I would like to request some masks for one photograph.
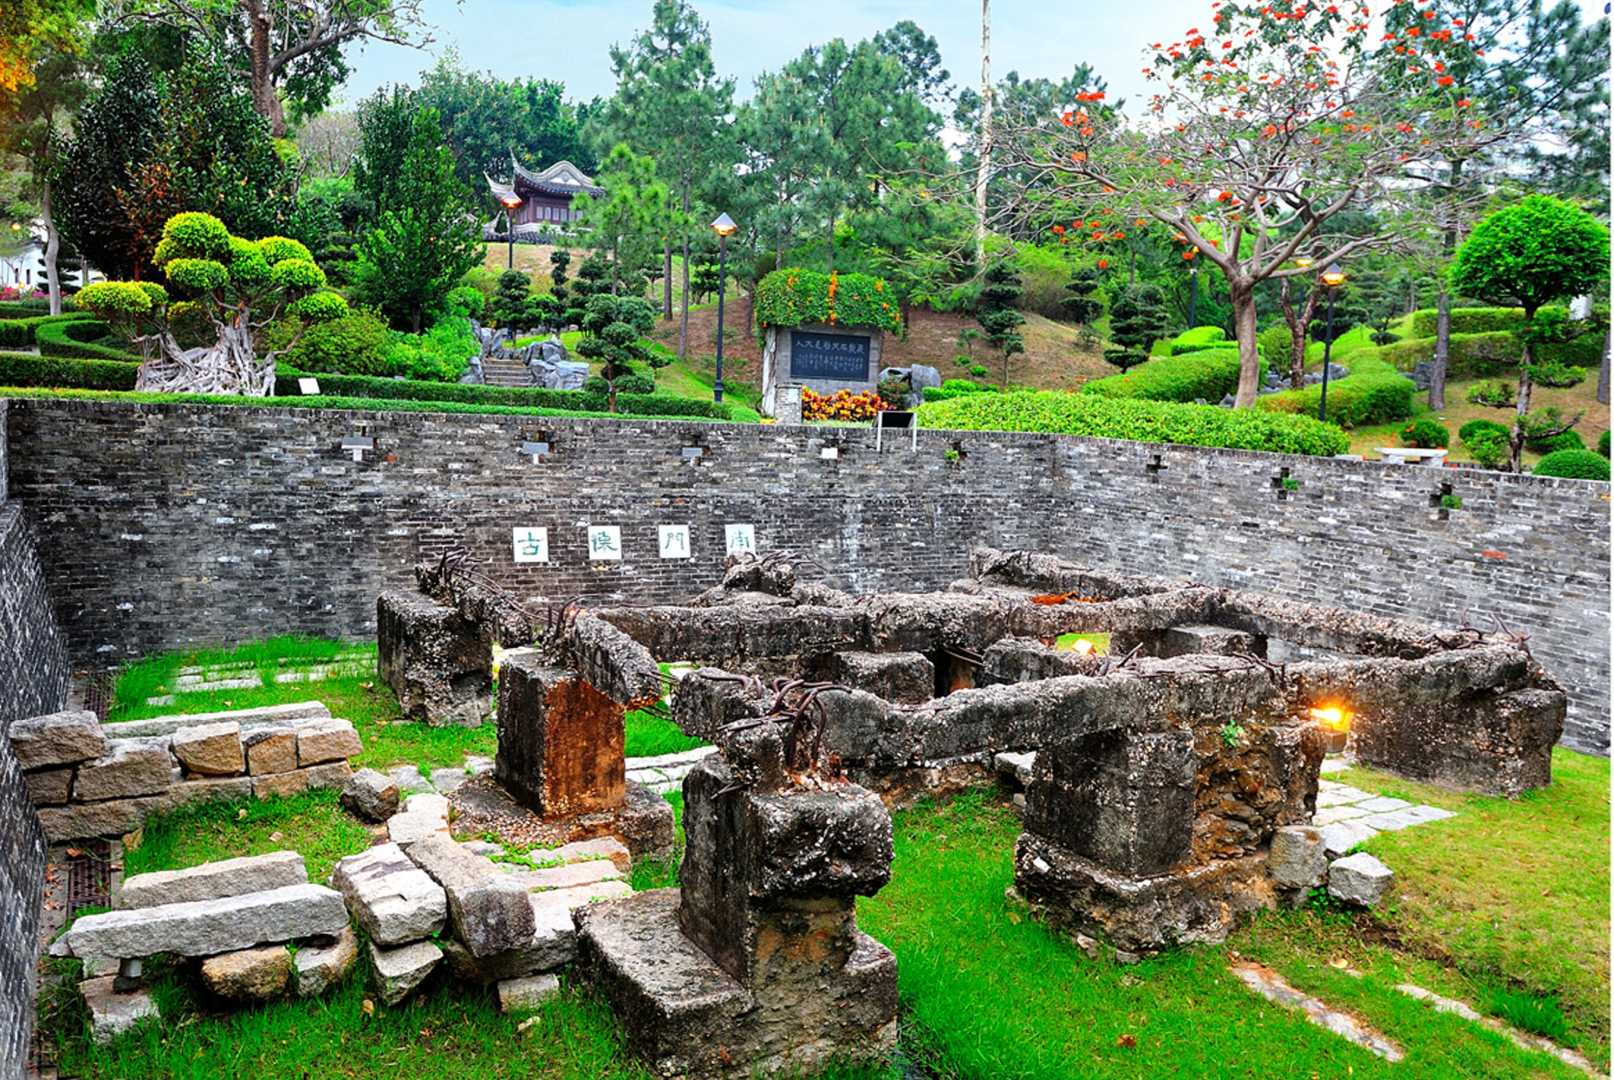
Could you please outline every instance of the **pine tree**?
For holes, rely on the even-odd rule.
[[[500,275],[496,292],[488,308],[488,313],[494,324],[501,329],[513,329],[525,323],[528,312],[530,288],[530,279],[526,273],[511,269]]]
[[[1063,298],[1062,303],[1068,318],[1085,326],[1092,326],[1104,313],[1103,301],[1098,294],[1098,287],[1103,275],[1095,268],[1088,268],[1076,272],[1064,289],[1069,295]]]
[[[1155,285],[1137,285],[1126,288],[1111,304],[1110,317],[1111,347],[1105,349],[1104,359],[1124,371],[1147,360],[1152,343],[1167,334],[1169,325],[1164,295]]]
[[[567,271],[571,260],[570,252],[562,248],[558,248],[550,254],[551,274],[551,295],[558,301],[564,304],[568,295],[566,283],[568,279]]]
[[[599,254],[595,253],[584,260],[567,295],[564,319],[567,325],[582,325],[589,299],[595,296],[610,293],[609,266]]]
[[[1002,385],[1007,388],[1010,362],[1013,355],[1024,352],[1024,341],[1018,329],[1026,321],[1015,305],[1024,293],[1018,273],[1007,259],[999,259],[987,269],[977,308],[977,320],[982,327],[987,340],[1003,354],[1003,372]]]

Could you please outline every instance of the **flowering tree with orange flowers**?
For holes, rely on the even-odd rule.
[[[1255,402],[1259,367],[1255,290],[1259,282],[1311,274],[1364,250],[1393,245],[1401,223],[1396,213],[1416,188],[1408,169],[1458,143],[1494,138],[1450,71],[1450,59],[1473,47],[1433,4],[1398,0],[1419,14],[1389,49],[1372,30],[1374,14],[1365,4],[1270,3],[1214,3],[1208,25],[1188,28],[1178,40],[1151,44],[1143,74],[1159,86],[1143,122],[1130,126],[1102,111],[1102,92],[1082,94],[1064,111],[1000,133],[1001,155],[1030,180],[1018,206],[1046,216],[1050,207],[1068,207],[1080,215],[1063,232],[1099,245],[1125,238],[1128,229],[1155,221],[1170,229],[1184,259],[1209,262],[1226,278],[1242,363],[1236,405]],[[1340,227],[1346,210],[1367,211],[1386,226],[1366,235]]]

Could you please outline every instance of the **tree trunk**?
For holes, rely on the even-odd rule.
[[[689,282],[690,242],[687,223],[690,211],[690,197],[687,185],[682,193],[682,208],[685,221],[682,249],[681,283],[682,293],[680,304],[681,312],[681,319],[678,344],[678,355],[681,360],[687,359],[689,324],[690,295]]]
[[[412,311],[412,332],[417,335],[420,334],[422,327],[422,306],[416,305]]]
[[[1304,324],[1302,324],[1300,332],[1296,332],[1295,326],[1291,325],[1291,357],[1289,378],[1292,389],[1302,389],[1304,385],[1306,339],[1304,332]]]
[[[669,237],[664,237],[663,309],[663,317],[670,321],[673,314],[672,291],[672,250]]]
[[[1610,336],[1605,334],[1605,345],[1599,369],[1599,374],[1596,395],[1596,401],[1607,406],[1610,402]]]
[[[1435,353],[1428,394],[1428,403],[1432,410],[1439,411],[1445,408],[1445,388],[1448,366],[1450,339],[1450,294],[1442,282],[1437,299],[1437,319]]]
[[[1529,412],[1533,386],[1531,371],[1534,361],[1534,343],[1527,339],[1524,343],[1524,358],[1519,381],[1515,414],[1515,424],[1510,441],[1510,472],[1522,473],[1522,455],[1525,439],[1525,418]],[[1524,323],[1529,324],[1533,319],[1534,311],[1526,307]]]
[[[282,108],[275,90],[270,63],[271,41],[273,28],[271,14],[263,0],[247,0],[245,4],[249,26],[249,79],[254,108],[269,121],[272,135],[276,138],[283,138],[287,132]]]
[[[975,261],[977,274],[981,273],[984,267],[987,226],[987,190],[991,167],[992,141],[993,95],[990,72],[990,0],[982,0],[981,41],[981,94],[982,102],[979,158],[975,186]]]
[[[62,294],[58,267],[59,243],[59,234],[54,222],[53,211],[52,188],[50,181],[46,178],[41,187],[41,213],[46,233],[44,257],[50,315],[62,314]]]
[[[251,330],[239,325],[217,324],[218,338],[212,346],[188,349],[182,348],[170,332],[166,332],[141,339],[140,343],[148,358],[137,371],[136,390],[176,393],[226,394],[263,397],[272,394],[275,378],[273,357],[261,359],[257,356]]]
[[[1229,289],[1233,312],[1234,325],[1240,356],[1240,375],[1234,404],[1236,408],[1247,408],[1255,403],[1258,391],[1259,361],[1254,290],[1250,283],[1229,281]]]

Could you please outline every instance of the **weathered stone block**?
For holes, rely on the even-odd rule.
[[[828,655],[817,676],[857,690],[865,691],[890,702],[916,704],[932,699],[936,691],[936,667],[923,653],[905,651],[881,653],[838,652]]]
[[[1369,908],[1376,905],[1391,885],[1394,875],[1393,871],[1378,858],[1365,852],[1359,852],[1329,863],[1327,875],[1329,895],[1348,904]]]
[[[296,750],[297,736],[294,728],[277,726],[252,729],[244,733],[243,737],[249,773],[254,776],[288,772],[297,769],[297,757]]]
[[[66,711],[14,721],[9,729],[9,740],[22,768],[28,770],[52,766],[73,764],[102,757],[107,753],[107,739],[94,713],[83,711]]]
[[[1230,655],[1240,653],[1261,656],[1266,656],[1266,639],[1262,636],[1242,630],[1207,624],[1191,624],[1170,627],[1161,634],[1159,641],[1159,655],[1165,658],[1196,654]]]
[[[52,843],[73,839],[124,835],[138,827],[148,814],[193,802],[242,799],[251,795],[252,779],[245,777],[195,780],[176,784],[164,794],[39,808],[38,815],[47,837]]]
[[[560,986],[558,977],[552,974],[539,975],[501,981],[498,985],[497,992],[501,1010],[507,1013],[534,1010],[540,1007],[544,1001],[559,994]]]
[[[546,666],[541,655],[532,649],[506,653],[500,667],[498,723],[499,735],[494,777],[520,802],[546,817],[559,817],[619,807],[624,802],[625,780],[623,709],[575,673]]]
[[[25,774],[24,781],[30,801],[37,807],[61,805],[69,801],[74,770],[70,765],[65,767],[47,768]]]
[[[369,945],[370,956],[380,996],[387,1005],[396,1005],[421,985],[442,960],[444,951],[430,941],[421,941],[395,948],[382,948],[373,943]]]
[[[218,723],[181,728],[171,736],[171,748],[175,756],[188,773],[215,776],[232,776],[245,772],[245,758],[239,722],[222,721]]]
[[[155,1000],[146,991],[118,992],[114,987],[116,976],[109,975],[84,980],[78,985],[90,1013],[92,1038],[98,1045],[107,1045],[118,1036],[143,1021],[161,1019]]]
[[[1278,828],[1272,838],[1269,857],[1269,869],[1275,883],[1281,888],[1302,889],[1319,886],[1324,882],[1328,868],[1327,855],[1321,829],[1311,826],[1295,825]]]
[[[79,765],[75,785],[75,798],[85,802],[127,798],[165,792],[173,781],[174,760],[163,742],[119,739],[109,741],[107,755]]]
[[[252,777],[253,795],[259,799],[282,798],[301,794],[309,790],[309,777],[306,770],[293,770],[288,772],[272,773]]]
[[[306,944],[297,951],[294,961],[296,994],[300,997],[312,997],[322,995],[326,990],[343,982],[351,973],[356,963],[358,952],[356,935],[351,928],[344,928],[330,945]]]
[[[302,855],[294,851],[278,851],[262,855],[226,859],[176,871],[162,871],[130,876],[124,880],[118,899],[119,909],[136,909],[238,896],[307,882],[307,871]]]
[[[490,711],[492,683],[492,637],[487,629],[463,617],[457,610],[418,593],[401,591],[382,594],[377,600],[378,676],[392,688],[406,717],[437,725],[458,724],[473,726],[482,723]]]
[[[232,1001],[266,1001],[284,995],[290,982],[292,966],[292,954],[281,944],[269,947],[240,950],[210,957],[204,960],[201,966],[202,982],[214,993]]]
[[[337,718],[312,721],[298,725],[296,729],[298,766],[305,767],[323,763],[344,761],[362,752],[362,744],[351,722]]]
[[[127,959],[168,952],[186,956],[208,956],[264,944],[339,933],[348,923],[348,913],[339,893],[317,884],[300,884],[239,896],[131,910],[122,910],[81,917],[51,948],[52,955],[92,955]]]
[[[341,859],[331,874],[331,885],[342,893],[358,922],[376,943],[383,946],[394,946],[429,937],[443,928],[447,915],[447,900],[443,889],[408,858],[397,844],[387,843]]]
[[[722,727],[740,720],[760,716],[764,705],[763,699],[752,694],[742,683],[716,668],[702,668],[688,674],[675,685],[670,704],[671,718],[687,735],[710,740]]]
[[[468,852],[447,835],[435,835],[409,846],[407,856],[446,892],[454,932],[474,956],[483,957],[524,945],[532,938],[535,924],[531,900],[526,890],[497,869],[489,859]]]
[[[344,787],[341,796],[341,803],[363,820],[374,822],[384,821],[397,812],[400,795],[398,785],[388,776],[374,769],[366,768],[355,772]]]

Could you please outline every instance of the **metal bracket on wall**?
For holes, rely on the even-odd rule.
[[[888,429],[896,430],[907,429],[910,434],[910,452],[917,452],[917,421],[915,413],[905,410],[887,410],[876,413],[876,453],[882,452],[884,431]]]

